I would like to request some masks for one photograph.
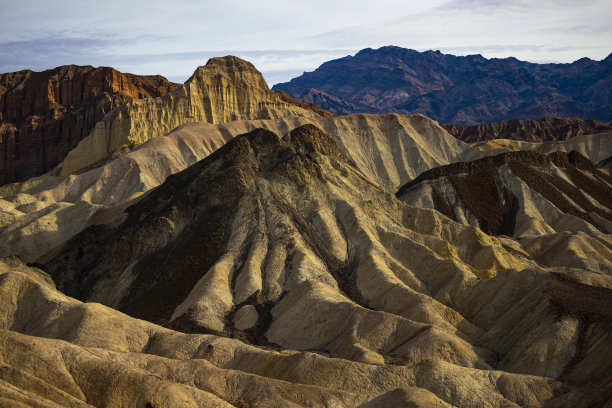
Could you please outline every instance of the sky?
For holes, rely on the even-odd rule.
[[[287,81],[307,71],[312,71],[325,61],[354,54],[361,49],[392,45],[424,51],[434,50],[457,55],[481,54],[487,58],[515,57],[530,62],[571,62],[586,56],[599,61],[612,52],[612,0],[427,0],[354,0],[350,1],[314,0],[200,1],[178,0],[119,1],[47,0],[0,0],[0,73],[27,69],[38,71],[66,64],[112,66],[120,71],[141,74],[160,74],[175,82],[184,82],[198,66],[215,56],[234,55],[250,61],[263,73],[269,85]]]

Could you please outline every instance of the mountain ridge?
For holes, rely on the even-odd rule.
[[[230,56],[208,60],[184,85],[158,98],[132,99],[106,114],[96,128],[52,171],[28,181],[0,186],[0,373],[0,406],[264,407],[518,407],[549,408],[602,406],[612,399],[612,312],[612,178],[608,168],[612,153],[612,132],[584,134],[599,124],[564,118],[558,126],[536,122],[476,131],[478,135],[534,132],[535,137],[573,137],[541,143],[507,139],[481,140],[470,145],[449,134],[439,123],[420,114],[358,114],[339,116],[270,89],[252,63]],[[317,93],[321,100],[334,100],[333,94]],[[430,52],[428,58],[445,59],[440,52]]]
[[[235,120],[266,119],[288,116],[318,116],[325,111],[318,109],[318,114],[311,105],[301,103],[285,98],[280,94],[269,89],[262,74],[249,62],[234,56],[210,58],[206,65],[198,67],[184,85],[172,92],[160,98],[138,99],[130,101],[109,113],[97,124],[90,134],[66,155],[60,170],[60,176],[66,176],[96,164],[110,156],[114,152],[123,148],[133,148],[157,136],[162,136],[183,123],[193,122],[221,123]]]
[[[273,89],[284,90],[297,99],[312,102],[316,99],[316,93],[322,92],[331,95],[317,101],[321,107],[335,113],[421,113],[440,122],[467,125],[513,119],[535,119],[545,116],[575,116],[612,122],[612,66],[608,58],[598,61],[583,58],[568,64],[534,64],[511,57],[502,59],[486,59],[480,55],[456,56],[435,51],[420,52],[392,46],[375,49],[364,49],[356,54],[324,63],[318,68],[286,83],[276,84]],[[357,110],[350,110],[353,105]]]

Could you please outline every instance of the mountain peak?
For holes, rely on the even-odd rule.
[[[259,72],[252,63],[235,56],[231,55],[226,55],[228,56],[210,58],[207,62],[205,66],[211,68],[216,67],[229,70],[232,69],[250,70]]]
[[[200,66],[195,70],[193,75],[186,81],[186,84],[196,81],[201,81],[205,78],[210,79],[220,75],[225,77],[232,82],[239,81],[246,81],[250,86],[266,90],[270,90],[262,74],[257,70],[253,64],[235,56],[229,55],[227,56],[210,58],[204,66]]]

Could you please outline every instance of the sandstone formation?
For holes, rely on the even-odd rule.
[[[42,303],[7,301],[10,319],[12,331],[4,332],[5,349],[29,350],[5,355],[5,364],[25,373],[11,377],[11,387],[51,395],[43,385],[58,375],[40,374],[18,362],[36,349],[55,367],[54,356],[43,352],[46,347],[59,352],[67,366],[65,385],[51,384],[67,393],[74,381],[84,393],[97,389],[86,381],[91,370],[107,374],[113,361],[113,384],[136,384],[141,393],[127,387],[112,396],[124,403],[157,397],[148,390],[161,386],[170,393],[199,401],[216,397],[231,403],[240,400],[251,406],[263,405],[263,395],[271,405],[286,406],[285,395],[293,395],[295,405],[395,406],[399,405],[508,406],[598,405],[609,399],[610,350],[605,339],[612,326],[610,311],[612,245],[600,242],[598,268],[587,262],[591,253],[578,252],[573,255],[583,265],[548,265],[514,240],[493,238],[473,226],[459,224],[434,210],[408,206],[369,180],[319,127],[308,125],[295,129],[283,138],[261,128],[233,139],[205,159],[172,177],[125,210],[88,229],[38,261],[65,294],[90,302],[99,302],[151,323],[134,320],[96,304],[81,304],[48,289],[49,295],[35,297]],[[244,372],[229,389],[212,385],[215,369]],[[12,280],[5,290],[32,298]],[[244,386],[251,374],[254,387],[271,387],[255,394]],[[62,312],[64,301],[90,312]],[[39,333],[64,341],[22,337]],[[225,371],[222,384],[232,383],[234,373]],[[45,296],[65,298],[47,307]],[[42,273],[29,271],[39,281],[49,282]],[[29,326],[35,312],[41,324]],[[111,397],[95,390],[102,402]],[[28,289],[46,285],[27,283]]]
[[[2,162],[0,166],[0,185],[23,180],[40,175],[52,169],[61,162],[70,149],[75,147],[107,113],[130,99],[157,97],[175,89],[180,85],[169,82],[161,76],[141,76],[119,72],[109,67],[98,67],[69,65],[42,72],[22,71],[0,75],[0,154]]]
[[[262,75],[251,63],[232,56],[228,56],[221,58],[211,58],[205,66],[199,67],[183,86],[159,98],[132,100],[112,111],[99,122],[88,136],[82,140],[76,148],[70,151],[62,164],[60,175],[65,176],[99,163],[120,148],[137,146],[155,137],[164,135],[180,125],[192,122],[203,122],[216,124],[237,120],[278,118],[288,116],[300,116],[317,117],[326,111],[293,100],[269,89]]]
[[[543,118],[536,120],[512,120],[468,126],[452,125],[440,125],[452,135],[465,142],[472,143],[496,139],[508,139],[529,142],[562,141],[579,136],[603,133],[612,131],[612,125],[597,121],[578,118],[555,117],[557,118]]]
[[[336,114],[397,112],[405,114],[420,113],[442,123],[469,125],[515,119],[533,120],[544,117],[575,116],[608,122],[612,122],[612,54],[600,62],[584,58],[569,64],[535,64],[511,58],[499,59],[486,59],[480,55],[456,56],[433,51],[420,52],[398,47],[383,47],[375,50],[367,48],[354,55],[326,62],[313,72],[309,72],[288,82],[275,85],[273,89],[283,90],[296,99],[314,103]]]

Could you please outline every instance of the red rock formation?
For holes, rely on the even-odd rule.
[[[555,118],[543,118],[536,120],[512,120],[481,124],[472,126],[450,125],[441,125],[452,135],[465,142],[476,142],[495,139],[507,139],[520,140],[532,142],[559,141],[582,135],[602,133],[612,130],[612,124],[608,124],[594,120],[587,120],[579,118],[559,117]]]
[[[69,65],[42,72],[35,72],[28,70],[0,75],[0,185],[21,180],[40,175],[58,165],[69,150],[75,147],[78,143],[106,113],[130,99],[156,97],[178,88],[179,84],[172,83],[160,76],[142,76],[121,73],[110,67],[98,67]]]

